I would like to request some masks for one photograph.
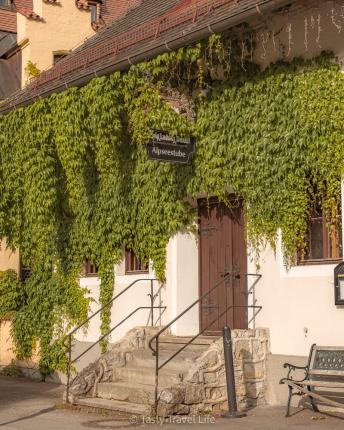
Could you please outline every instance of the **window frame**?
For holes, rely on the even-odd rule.
[[[89,0],[88,3],[90,12],[91,24],[93,23],[97,23],[99,21],[100,15],[100,6],[98,1],[94,0]],[[96,15],[96,19],[92,19],[92,18],[94,14]]]
[[[12,2],[11,4],[11,0],[0,0],[4,3],[2,5],[0,1],[0,8],[3,9],[12,9],[14,8]]]
[[[83,264],[83,276],[86,277],[98,277],[98,269],[97,265],[88,260],[85,260]],[[92,268],[94,268],[94,270],[89,270]]]
[[[21,283],[25,284],[30,277],[32,273],[32,271],[31,267],[27,266],[25,266],[20,257],[19,266],[19,278]]]
[[[338,236],[336,247],[336,253],[339,255],[335,257],[329,257],[331,250],[331,234],[324,210],[321,210],[321,215],[315,215],[310,218],[308,225],[308,242],[309,248],[311,245],[311,226],[313,222],[321,220],[322,232],[322,238],[323,242],[322,249],[324,257],[319,259],[311,258],[307,258],[310,254],[310,250],[306,255],[306,258],[301,256],[301,252],[298,252],[297,257],[297,265],[300,266],[315,265],[336,264],[343,261],[343,240],[342,235],[343,229],[342,216],[340,211],[338,217],[338,227],[335,232],[335,236]]]
[[[54,51],[52,52],[53,58],[53,65],[55,65],[57,64],[65,58],[70,54],[70,51],[68,50],[60,50],[58,51]],[[61,57],[57,59],[56,58],[56,57]]]
[[[133,251],[126,247],[124,251],[125,274],[127,275],[136,274],[149,274],[149,263],[145,264],[143,261],[139,262],[134,252],[135,251]],[[146,267],[142,269],[133,269],[133,267],[136,267],[136,261],[139,265],[137,266],[142,265]]]

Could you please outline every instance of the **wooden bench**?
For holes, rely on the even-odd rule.
[[[305,396],[309,397],[313,410],[319,412],[316,401],[320,401],[330,406],[344,408],[344,404],[336,401],[330,398],[335,389],[344,389],[344,347],[328,347],[318,346],[314,344],[311,348],[307,364],[306,366],[297,366],[286,362],[283,367],[289,369],[286,378],[281,379],[280,384],[287,384],[289,391],[288,400],[287,404],[286,417],[290,415],[290,406],[293,395],[301,396]],[[293,379],[293,371],[305,371],[304,378],[299,380]],[[319,394],[318,392],[314,392],[315,389],[326,389],[326,393]]]

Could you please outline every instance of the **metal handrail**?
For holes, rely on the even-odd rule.
[[[182,312],[166,325],[156,334],[150,339],[149,343],[149,347],[152,351],[154,356],[156,355],[156,350],[152,347],[152,343],[154,339],[158,339],[160,335],[164,332],[179,319],[195,306],[197,304],[206,297],[212,292],[225,282],[228,280],[231,275],[230,273],[226,273],[223,275],[223,279],[219,282],[213,287],[205,293],[199,298],[190,305]]]
[[[137,279],[130,284],[123,290],[115,296],[108,302],[99,309],[85,320],[78,326],[75,328],[65,336],[62,342],[64,342],[68,337],[72,335],[77,331],[84,326],[92,319],[106,308],[127,291],[135,284],[138,282],[143,281],[150,281],[151,285],[151,294],[153,294],[153,282],[155,281],[159,281],[159,280],[155,278],[151,279],[143,278],[139,278],[141,279]]]
[[[73,364],[108,336],[118,327],[126,321],[139,310],[144,309],[151,309],[151,325],[154,326],[154,309],[166,310],[166,306],[154,306],[155,299],[159,293],[160,289],[154,295],[153,285],[154,281],[160,281],[155,278],[148,279],[146,278],[141,278],[135,280],[108,302],[77,326],[62,339],[62,343],[68,351],[67,372],[66,401],[66,403],[69,403],[69,391],[71,380],[71,368]],[[87,324],[96,316],[106,308],[108,307],[116,300],[140,281],[150,282],[150,293],[146,295],[150,297],[150,306],[137,308],[124,318],[121,322],[104,334],[95,342],[84,351],[72,360],[71,353],[72,355],[72,335],[75,333]],[[65,344],[67,340],[69,344]]]
[[[246,275],[245,273],[246,279],[248,276],[252,276],[256,277],[255,281],[253,283],[246,293],[248,298],[249,295],[252,295],[252,304],[255,305],[257,301],[256,299],[255,288],[257,284],[262,277],[262,275],[261,274],[247,273]],[[254,313],[252,317],[248,322],[248,326],[252,321],[253,323],[253,327],[255,330],[255,319],[257,314]]]
[[[159,363],[159,336],[163,333],[172,325],[183,316],[197,304],[214,291],[231,277],[240,278],[240,275],[234,272],[228,272],[223,275],[223,279],[194,302],[151,338],[148,345],[155,357],[155,412],[157,412],[158,402],[159,371],[188,346],[192,343],[207,330],[217,321],[231,309],[236,308],[244,308],[259,309],[255,316],[262,310],[262,306],[252,305],[230,305],[210,323],[198,333],[194,336],[170,357],[164,361],[160,366]],[[263,275],[258,274],[245,274],[246,277],[252,275],[258,277],[253,286],[255,286],[258,281]],[[152,345],[154,339],[156,348],[154,349]],[[251,293],[252,286],[249,293]]]
[[[146,309],[150,309],[151,311],[152,307],[150,306],[141,306],[139,307],[138,307],[133,311],[129,314],[115,326],[109,330],[109,331],[104,334],[96,341],[92,344],[84,351],[70,361],[71,365],[78,361],[79,359],[92,349],[104,339],[108,336],[117,328],[125,322],[132,316],[140,310]],[[154,306],[153,309],[164,309],[164,311],[167,307],[168,306]]]

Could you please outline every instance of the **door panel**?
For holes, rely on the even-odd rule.
[[[198,203],[199,213],[199,244],[200,296],[207,292],[223,279],[223,275],[227,272],[236,272],[240,277],[232,276],[200,302],[200,325],[202,330],[217,319],[205,333],[211,335],[220,333],[224,325],[228,324],[231,328],[247,328],[247,314],[246,275],[247,267],[246,246],[244,232],[243,214],[241,203],[233,199],[233,207],[230,208],[216,199],[206,200],[201,199]],[[236,306],[228,311],[224,313],[228,306]]]

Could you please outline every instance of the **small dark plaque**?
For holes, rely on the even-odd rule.
[[[181,137],[174,137],[170,136],[163,132],[158,131],[160,132],[156,132],[151,143],[147,144],[148,157],[153,160],[157,160],[162,161],[186,164],[190,163],[191,160],[194,153],[195,144],[193,139],[189,137],[179,138]]]
[[[335,305],[339,306],[343,306],[344,304],[344,262],[342,262],[336,266],[334,270],[334,280],[335,300]]]

